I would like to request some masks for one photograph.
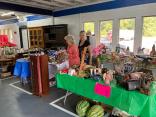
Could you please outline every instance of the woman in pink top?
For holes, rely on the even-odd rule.
[[[77,46],[76,46],[74,41],[73,36],[69,35],[67,36],[65,36],[64,40],[65,38],[66,42],[68,45],[67,51],[68,53],[69,65],[70,67],[74,65],[80,65],[79,51]]]

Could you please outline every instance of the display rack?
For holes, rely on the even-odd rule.
[[[30,48],[44,48],[44,42],[43,35],[43,31],[42,27],[37,27],[33,28],[29,28],[29,36],[30,44]]]
[[[12,75],[12,70],[10,68],[14,67],[13,66],[14,61],[13,63],[14,60],[12,59],[0,59],[0,78],[3,79],[8,77]]]

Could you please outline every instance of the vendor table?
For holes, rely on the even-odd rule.
[[[79,95],[98,101],[111,106],[116,107],[130,114],[135,116],[146,117],[156,117],[156,95],[154,94],[153,94],[150,96],[145,95],[140,93],[137,91],[128,91],[120,87],[115,85],[111,85],[111,94],[110,98],[108,98],[95,94],[94,89],[96,82],[95,80],[89,79],[79,78],[74,76],[70,76],[66,74],[58,74],[56,75],[57,83],[57,87],[60,88],[61,88],[76,94]]]

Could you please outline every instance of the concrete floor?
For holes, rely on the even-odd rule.
[[[17,82],[19,80],[15,79],[8,79],[6,80],[0,80],[0,117],[73,117],[73,116],[62,111],[61,110],[54,107],[49,104],[50,103],[59,98],[60,98],[65,95],[66,92],[62,90],[58,89],[54,87],[51,88],[51,92],[49,96],[41,98],[42,97],[38,97],[31,95],[30,95],[24,92],[9,85],[11,83]],[[68,101],[67,100],[68,105],[66,109],[71,110],[71,112],[75,112],[74,107],[75,104],[78,100],[78,98],[76,101],[72,101],[74,103],[74,104],[71,104],[71,101]],[[60,102],[55,102],[58,103],[59,106],[63,105],[63,100],[58,101]],[[22,86],[18,83],[14,84],[14,85],[19,87]]]

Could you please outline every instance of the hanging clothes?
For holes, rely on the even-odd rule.
[[[37,56],[37,69],[38,73],[37,71],[38,76],[38,80],[39,90],[39,95],[42,95],[42,87],[41,74],[41,69],[40,62],[40,58],[41,57]]]
[[[31,62],[32,76],[32,80],[33,94],[39,96],[41,96],[48,95],[49,91],[49,85],[48,70],[48,57],[47,55],[43,55],[37,54],[39,55],[34,54],[36,55],[31,55],[30,58]]]
[[[48,68],[48,56],[46,55],[42,55],[38,58],[40,58],[40,66],[41,70],[40,68],[41,75],[42,89],[42,94],[44,95],[48,95],[49,89],[49,79],[48,75],[49,77]]]

